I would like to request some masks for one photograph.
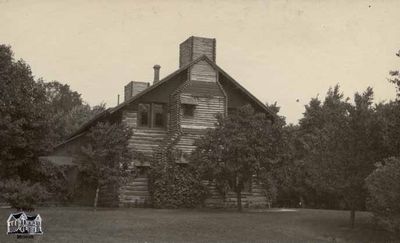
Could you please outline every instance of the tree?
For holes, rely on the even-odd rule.
[[[94,201],[94,207],[96,210],[98,203],[99,193],[102,188],[112,188],[116,189],[122,181],[122,176],[127,167],[128,162],[132,159],[132,155],[128,147],[129,139],[132,135],[132,129],[121,123],[110,124],[108,123],[99,123],[91,128],[86,137],[86,141],[79,156],[79,164],[80,170],[87,183],[95,186],[96,190]]]
[[[373,170],[373,166],[379,157],[377,151],[374,147],[374,142],[370,138],[376,136],[374,128],[374,111],[372,106],[373,92],[369,87],[364,93],[360,94],[356,93],[354,99],[354,105],[349,103],[349,99],[344,99],[343,93],[340,93],[338,84],[334,89],[330,89],[323,103],[316,99],[312,99],[309,106],[306,107],[306,111],[304,117],[300,122],[300,126],[301,138],[304,144],[305,151],[304,158],[310,178],[310,184],[318,191],[335,195],[342,200],[350,211],[350,218],[351,226],[354,227],[355,217],[355,211],[364,207],[365,198],[366,196],[364,184],[364,180],[369,174]]]
[[[50,103],[50,107],[52,113],[61,112],[69,112],[74,108],[83,104],[83,101],[79,93],[71,90],[69,85],[65,84],[61,84],[61,83],[57,81],[45,82],[41,79],[40,81],[46,90],[47,101]]]
[[[389,79],[390,82],[396,85],[397,97],[400,101],[400,71],[398,70],[393,70],[395,71],[390,71],[389,73],[392,77],[393,78]],[[396,56],[400,57],[400,49],[397,54],[396,52]]]
[[[14,208],[18,210],[27,211],[33,211],[35,206],[36,206],[48,199],[48,193],[46,189],[38,182],[33,182],[29,180],[22,180],[18,177],[15,179],[10,179],[3,181],[5,182],[0,182],[0,191],[2,191],[0,198],[2,198]]]
[[[370,197],[368,200],[368,209],[372,211],[376,220],[386,229],[399,235],[400,235],[400,207],[399,203],[400,197],[400,158],[390,157],[377,164],[377,168],[367,177],[366,182]]]
[[[390,82],[396,85],[397,97],[396,101],[391,101],[387,103],[382,103],[377,106],[377,118],[380,119],[381,129],[384,134],[383,139],[386,150],[387,157],[392,156],[400,156],[400,70],[390,71],[391,79],[389,79]],[[400,51],[396,52],[396,56],[400,57]]]
[[[375,113],[376,123],[375,129],[379,132],[380,137],[372,137],[371,140],[375,141],[375,146],[379,151],[381,156],[375,161],[381,161],[376,164],[376,169],[366,178],[366,185],[369,193],[369,197],[367,201],[367,206],[369,210],[373,212],[374,216],[378,223],[388,230],[394,232],[397,236],[400,235],[400,208],[398,202],[400,199],[400,189],[399,185],[400,177],[400,75],[399,71],[391,71],[390,74],[393,78],[388,80],[396,85],[397,96],[397,100],[386,103],[381,103],[376,106],[376,115]],[[400,50],[396,55],[400,57]]]
[[[400,156],[400,102],[395,101],[391,101],[387,103],[380,103],[376,105],[375,113],[376,127],[377,133],[381,135],[377,138],[374,138],[374,141],[377,141],[376,147],[381,153],[383,158],[387,158],[393,156]]]
[[[14,59],[12,49],[8,46],[0,45],[0,177],[4,179],[11,178],[18,176],[24,179],[38,180],[34,173],[39,165],[38,157],[45,154],[50,148],[50,142],[47,136],[49,132],[48,114],[46,110],[46,95],[44,87],[39,83],[34,80],[30,67],[22,60],[16,61]]]
[[[307,179],[309,178],[305,169],[304,161],[302,155],[302,144],[299,140],[299,126],[290,125],[283,128],[284,138],[286,140],[284,153],[287,155],[277,167],[274,171],[274,177],[278,185],[277,200],[278,205],[284,207],[306,207],[306,202],[309,201],[311,205],[315,201],[310,197],[311,191],[307,183]]]
[[[369,86],[363,94],[356,93],[354,97],[354,105],[351,107],[349,115],[350,121],[350,145],[348,153],[350,159],[347,163],[347,173],[349,173],[346,186],[344,198],[351,211],[351,225],[354,226],[355,216],[355,209],[364,207],[366,197],[365,178],[373,171],[375,162],[381,159],[379,152],[375,144],[379,143],[377,132],[374,128],[375,124],[374,108],[372,107],[373,101],[373,91]]]
[[[217,185],[222,193],[226,193],[226,189],[232,190],[236,193],[238,210],[242,211],[241,194],[245,183],[248,183],[254,175],[267,172],[271,170],[273,165],[278,161],[277,156],[280,152],[281,132],[281,125],[278,121],[275,126],[263,113],[256,113],[254,109],[249,105],[239,108],[234,114],[225,117],[219,116],[215,128],[208,131],[205,136],[196,142],[197,147],[193,154],[192,159],[205,178],[212,180],[216,180]]]
[[[56,145],[66,139],[84,123],[89,120],[97,114],[105,109],[105,104],[101,104],[97,106],[92,107],[83,101],[79,93],[70,89],[69,85],[61,83],[57,81],[47,82],[40,80],[40,84],[46,89],[47,106],[47,110],[50,116],[49,120],[52,131],[50,135],[53,145]]]

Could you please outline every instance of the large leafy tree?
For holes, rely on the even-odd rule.
[[[304,160],[310,177],[309,184],[318,191],[334,195],[342,200],[350,211],[351,226],[354,226],[355,212],[358,209],[363,208],[366,194],[365,193],[364,180],[373,169],[375,163],[379,158],[379,154],[375,147],[375,139],[370,139],[378,136],[374,128],[376,124],[374,117],[374,110],[372,106],[373,92],[369,87],[364,93],[360,94],[356,93],[354,97],[354,105],[349,102],[339,90],[339,86],[335,86],[334,88],[329,90],[323,103],[316,99],[312,99],[306,110],[304,117],[300,122],[301,141],[304,143]]]
[[[242,211],[241,194],[245,183],[249,183],[253,175],[259,174],[264,174],[272,169],[274,165],[278,162],[278,155],[281,154],[281,128],[283,124],[278,121],[274,124],[262,113],[256,113],[254,109],[249,105],[239,108],[235,113],[225,117],[219,116],[215,129],[210,129],[203,138],[197,141],[197,147],[193,154],[193,160],[205,177],[205,178],[216,181],[217,185],[223,193],[227,190],[232,190],[236,193],[238,210]]]
[[[96,189],[96,192],[94,202],[94,206],[96,209],[99,196],[99,193],[102,188],[116,189],[121,182],[123,173],[126,169],[128,164],[132,157],[132,153],[128,147],[129,143],[129,139],[132,135],[132,129],[121,123],[110,124],[108,123],[98,123],[96,126],[92,127],[85,137],[86,141],[84,147],[83,145],[78,159],[80,163],[79,165],[82,176],[89,185],[93,185]]]
[[[81,96],[78,92],[71,90],[69,85],[60,83],[61,82],[55,81],[47,82],[41,81],[46,89],[46,94],[48,102],[52,105],[48,108],[51,108],[50,112],[69,112],[75,107],[83,104]]]
[[[277,205],[285,207],[306,207],[306,205],[314,203],[314,198],[311,198],[312,190],[307,182],[308,178],[308,174],[304,164],[302,146],[303,145],[299,140],[299,125],[290,125],[284,127],[283,131],[285,136],[285,158],[274,171],[274,177],[278,186],[277,199]]]
[[[56,145],[64,140],[79,128],[84,123],[100,112],[105,109],[105,104],[101,104],[97,106],[92,107],[83,101],[80,94],[78,92],[71,90],[70,86],[66,84],[62,84],[58,81],[46,82],[40,79],[40,83],[46,88],[47,108],[49,115],[49,121],[52,131],[50,134],[51,140],[53,145]]]
[[[0,45],[0,177],[4,179],[12,177],[18,176],[24,179],[32,179],[37,181],[34,171],[39,164],[38,157],[46,153],[50,148],[50,142],[47,136],[49,131],[48,113],[46,109],[46,101],[47,103],[45,88],[39,83],[35,81],[30,68],[23,60],[15,61],[10,46]]]
[[[388,80],[396,85],[397,97],[396,101],[391,101],[387,103],[381,103],[376,106],[376,129],[382,135],[377,138],[370,138],[376,141],[380,141],[376,145],[380,152],[380,162],[376,163],[377,168],[367,177],[366,182],[369,194],[367,202],[368,209],[373,212],[376,220],[386,229],[400,235],[400,208],[398,202],[400,198],[399,182],[400,178],[400,75],[399,71],[390,71],[391,78]],[[396,55],[400,57],[400,51]]]
[[[398,70],[396,71],[390,71],[391,78],[388,80],[392,83],[395,84],[397,93],[397,99],[393,101],[386,103],[381,103],[377,105],[377,119],[379,119],[380,129],[384,135],[382,138],[384,146],[384,150],[386,157],[393,156],[400,156],[400,71]],[[400,58],[400,50],[396,55]]]
[[[377,125],[376,128],[381,136],[376,141],[378,141],[377,148],[380,152],[382,156],[380,157],[400,156],[400,102],[395,101],[391,101],[387,103],[380,103],[376,105],[375,117]]]

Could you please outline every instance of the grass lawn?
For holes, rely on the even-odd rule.
[[[348,227],[349,213],[345,211],[323,210],[312,210],[304,209],[296,211],[255,210],[238,213],[233,211],[213,210],[171,210],[149,209],[101,209],[95,212],[90,208],[72,208],[42,208],[36,211],[42,215],[44,235],[37,237],[33,240],[29,239],[18,239],[14,236],[6,236],[6,220],[12,211],[11,209],[0,209],[0,220],[4,232],[0,232],[0,242],[121,242],[248,242],[380,242],[384,242],[390,239],[388,234],[382,231],[375,230],[371,221],[370,214],[365,212],[357,213],[356,226],[353,230]]]

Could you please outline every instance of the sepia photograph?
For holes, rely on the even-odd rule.
[[[400,242],[400,1],[396,0],[186,0],[0,0],[0,243],[17,242],[70,243],[155,242],[361,242]]]

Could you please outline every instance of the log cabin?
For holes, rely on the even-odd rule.
[[[265,113],[270,119],[274,120],[274,113],[216,64],[216,40],[212,38],[206,38],[192,36],[180,44],[179,61],[179,68],[174,72],[160,80],[160,65],[154,65],[154,78],[153,82],[130,81],[124,88],[124,101],[115,107],[107,109],[86,123],[55,149],[54,156],[71,158],[85,141],[85,133],[98,122],[104,121],[115,122],[124,122],[132,128],[134,132],[129,145],[132,150],[161,160],[167,151],[173,149],[181,151],[182,157],[177,163],[189,163],[185,158],[195,149],[194,142],[205,133],[206,129],[214,127],[217,114],[227,115],[239,107],[248,104],[252,105],[256,111]],[[101,196],[103,203],[109,201],[118,202],[118,206],[132,206],[146,204],[150,199],[146,171],[151,165],[149,161],[133,160],[131,168],[140,172],[129,178],[128,182],[119,188],[117,198],[113,197]],[[243,202],[249,206],[262,206],[268,204],[267,196],[261,186],[254,180],[243,194]],[[223,199],[218,194],[212,182],[207,182],[212,196],[205,201],[207,206],[216,206],[234,204],[236,199],[234,195]]]

